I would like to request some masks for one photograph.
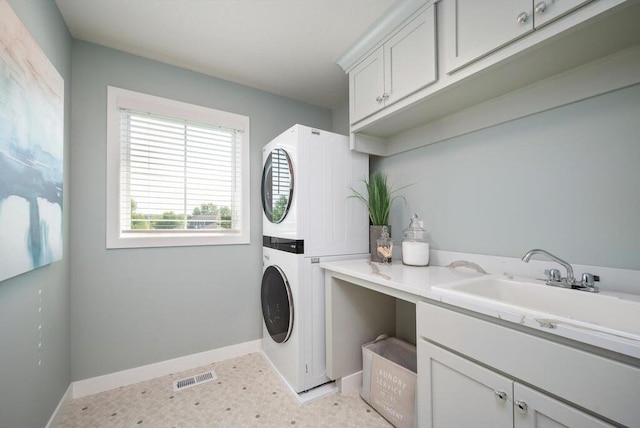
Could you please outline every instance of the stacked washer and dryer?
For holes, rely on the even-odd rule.
[[[296,124],[281,134],[263,148],[262,198],[263,214],[263,273],[261,291],[263,319],[263,352],[294,393],[304,392],[330,381],[326,374],[324,273],[319,264],[323,262],[368,256],[368,215],[364,204],[351,196],[350,186],[357,187],[359,182],[368,177],[368,155],[350,151],[348,137]]]

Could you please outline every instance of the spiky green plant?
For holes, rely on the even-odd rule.
[[[369,181],[363,178],[366,190],[366,196],[356,190],[352,187],[349,189],[354,193],[350,197],[357,198],[366,205],[372,225],[387,225],[392,204],[395,200],[399,198],[404,200],[404,197],[399,195],[393,195],[397,192],[407,186],[395,190],[387,184],[387,175],[376,170],[371,176]]]

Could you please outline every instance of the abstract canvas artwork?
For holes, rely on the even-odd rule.
[[[0,281],[18,275],[61,259],[63,254],[63,165],[64,81],[33,38],[5,0],[0,1]]]

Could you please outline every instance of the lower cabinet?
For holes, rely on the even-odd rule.
[[[565,403],[537,391],[494,371],[433,344],[421,338],[418,342],[418,415],[419,427],[432,428],[463,428],[467,427],[482,428],[500,428],[504,427],[529,428],[573,427],[578,428],[599,428],[612,426]]]

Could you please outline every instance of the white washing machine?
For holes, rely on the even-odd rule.
[[[324,272],[319,265],[320,261],[367,257],[368,253],[368,214],[362,201],[348,197],[352,194],[350,187],[362,189],[364,185],[362,180],[368,178],[368,155],[350,151],[348,137],[295,124],[263,148],[262,200],[263,210],[263,257],[264,267],[261,291],[263,318],[263,349],[264,353],[292,390],[299,393],[330,381],[326,376],[324,293]]]
[[[362,201],[349,197],[352,193],[349,186],[364,188],[363,180],[368,178],[368,155],[349,150],[349,137],[300,125],[296,125],[281,134],[263,148],[263,169],[261,191],[263,211],[263,235],[267,238],[279,238],[301,242],[297,248],[305,254],[316,256],[363,253],[368,252],[368,214]]]
[[[270,248],[263,248],[263,275],[261,289],[261,301],[264,320],[263,327],[263,351],[274,367],[292,390],[298,394],[331,381],[326,374],[324,270],[319,266],[321,262],[363,257],[367,255],[308,257],[304,255]]]

